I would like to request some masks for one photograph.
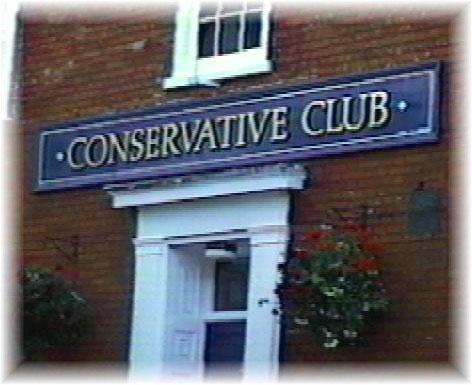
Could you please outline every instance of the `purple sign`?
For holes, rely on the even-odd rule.
[[[375,148],[383,148],[437,141],[439,125],[439,62],[433,62],[411,67],[333,79],[321,82],[233,95],[226,97],[188,102],[170,103],[151,109],[60,124],[45,128],[39,133],[36,190],[43,191],[89,186],[143,179],[164,177],[236,167],[298,160]]]

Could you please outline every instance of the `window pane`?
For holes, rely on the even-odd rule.
[[[200,11],[199,13],[200,17],[214,16],[215,15],[217,10],[218,4],[216,1],[209,1],[207,2],[202,2],[200,7]]]
[[[243,2],[239,2],[238,1],[234,2],[223,2],[222,7],[222,13],[228,13],[233,12],[242,11],[243,7]]]
[[[231,16],[233,17],[222,18],[220,24],[220,43],[219,45],[221,54],[225,54],[232,53],[238,51],[239,23],[239,16]]]
[[[215,22],[209,22],[207,23],[201,23],[199,26],[199,57],[203,57],[214,56],[215,29]]]
[[[244,49],[254,48],[260,46],[261,25],[261,21],[262,13],[250,13],[246,15],[245,27],[244,44]]]
[[[238,262],[224,262],[220,261],[216,262],[215,281],[215,310],[218,311],[241,310],[246,310],[247,306],[248,272],[249,271],[248,258],[238,258]]]
[[[224,376],[231,375],[231,378],[241,374],[242,364],[244,359],[246,328],[246,321],[232,321],[228,322],[218,322],[208,323],[206,326],[205,351],[204,355],[205,369],[205,377],[220,376],[223,372],[220,371],[224,368]]]
[[[249,10],[253,10],[258,9],[258,10],[263,8],[263,1],[248,1],[247,5],[247,9]]]

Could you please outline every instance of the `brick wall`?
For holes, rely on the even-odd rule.
[[[128,346],[133,269],[132,240],[134,229],[133,212],[126,210],[112,210],[109,198],[101,189],[87,189],[39,194],[30,193],[33,162],[30,156],[38,128],[45,124],[151,106],[171,100],[216,96],[250,88],[300,82],[439,59],[451,61],[450,18],[423,14],[415,18],[396,15],[381,18],[359,13],[345,18],[276,6],[274,18],[273,52],[277,69],[273,73],[228,80],[220,88],[164,91],[158,81],[165,76],[173,31],[171,9],[149,12],[127,11],[128,18],[102,19],[73,12],[24,12],[24,44],[21,135],[20,152],[23,156],[23,212],[21,249],[22,255],[32,261],[49,266],[68,264],[47,238],[79,236],[79,282],[85,295],[91,302],[95,326],[90,335],[69,355],[70,360],[126,361]],[[380,232],[379,239],[386,247],[384,261],[385,279],[392,305],[384,323],[374,331],[371,346],[330,353],[321,351],[302,334],[290,332],[285,337],[285,359],[289,362],[339,360],[444,360],[448,357],[448,225],[447,211],[450,119],[443,113],[441,142],[437,144],[410,148],[373,151],[306,162],[313,178],[310,187],[294,194],[294,227],[297,233],[320,222],[323,214],[330,208],[357,209],[362,205],[373,207],[391,225]],[[444,203],[441,233],[436,236],[413,236],[407,233],[406,222],[409,195],[421,181],[428,188],[440,190]],[[450,95],[450,85],[445,80],[442,105],[446,113]]]
[[[385,246],[385,252],[381,255],[383,278],[391,305],[379,326],[373,329],[367,346],[341,349],[332,352],[319,350],[304,333],[289,331],[286,336],[287,346],[286,357],[288,361],[377,360],[448,360],[448,233],[447,200],[448,148],[446,142],[441,145],[390,151],[374,151],[367,154],[340,157],[314,162],[310,165],[313,181],[310,187],[294,194],[294,218],[297,240],[301,243],[303,231],[327,220],[327,211],[331,209],[341,209],[345,215],[359,215],[362,205],[372,208],[374,212],[368,222],[376,229],[376,241]],[[439,191],[444,204],[441,211],[442,231],[436,235],[412,235],[407,228],[410,195],[423,180],[428,189]]]

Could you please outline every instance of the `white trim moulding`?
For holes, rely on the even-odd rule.
[[[153,204],[153,205],[220,196],[275,190],[302,189],[306,174],[304,168],[298,164],[290,165],[277,164],[269,166],[249,168],[196,176],[192,178],[167,178],[162,181],[149,181],[138,183],[122,185],[109,185],[104,187],[113,198],[113,207],[118,208],[140,206]]]

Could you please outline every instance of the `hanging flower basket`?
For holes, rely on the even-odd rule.
[[[305,237],[306,248],[295,249],[295,253],[286,266],[286,283],[278,289],[285,318],[291,328],[310,329],[322,347],[328,349],[344,346],[358,345],[368,333],[369,326],[379,314],[386,310],[388,304],[383,286],[380,280],[380,267],[379,255],[382,251],[382,246],[371,241],[373,235],[371,231],[351,222],[336,226],[329,226],[309,232]]]

